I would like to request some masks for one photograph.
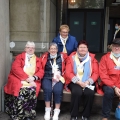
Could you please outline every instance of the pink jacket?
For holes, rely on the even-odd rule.
[[[25,52],[22,53],[17,56],[16,57],[14,62],[13,62],[11,70],[9,74],[7,83],[4,88],[5,93],[16,96],[20,95],[19,94],[19,92],[22,85],[21,82],[21,80],[25,80],[29,77],[28,76],[23,70],[23,68],[25,64]],[[40,80],[43,76],[43,72],[40,59],[37,57],[36,58],[36,68],[35,73],[34,75],[38,76],[40,79],[36,81],[35,81],[37,86],[36,91],[36,95],[37,97],[40,90],[40,86],[41,86]]]
[[[72,79],[75,75],[73,71],[73,57],[76,53],[77,52],[73,52],[68,58],[67,60],[66,67],[66,74],[65,74],[67,78],[66,84],[69,84],[70,83]],[[94,57],[96,56],[94,54],[90,53],[89,54],[91,58],[91,59],[92,73],[90,77],[90,79],[91,77],[93,81],[96,82],[96,80],[97,80],[99,76],[99,72],[98,63],[96,59]]]
[[[116,69],[116,66],[112,59],[110,57],[110,52],[109,52],[103,56],[100,61],[99,68],[99,72],[101,80],[101,82],[99,88],[97,92],[100,94],[103,94],[102,87],[104,85],[112,87],[115,86],[119,88],[120,88],[120,69]]]

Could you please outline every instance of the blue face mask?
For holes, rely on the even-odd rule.
[[[112,51],[112,55],[117,58],[120,57],[120,54],[118,53],[113,53]]]
[[[117,26],[115,26],[115,29],[118,30],[120,28]]]

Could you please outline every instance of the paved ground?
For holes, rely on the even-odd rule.
[[[60,116],[59,119],[60,120],[70,120],[70,116],[69,111],[70,107],[70,103],[62,103]],[[89,120],[101,120],[102,119],[101,114],[101,105],[94,104],[92,110],[91,116]],[[38,104],[38,106],[36,110],[37,112],[37,118],[36,116],[35,120],[44,120],[43,115],[44,117],[44,102],[43,101],[39,101],[37,102],[41,104]],[[0,112],[0,120],[9,120],[9,117],[6,113]],[[115,120],[114,114],[114,110],[116,109],[112,110],[111,115],[109,120]],[[80,120],[81,120],[81,113],[80,111],[79,118],[77,119]],[[81,108],[80,106],[80,110],[81,112],[82,106]]]

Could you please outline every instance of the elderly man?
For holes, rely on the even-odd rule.
[[[100,93],[101,91],[101,94],[103,89],[104,94],[103,99],[102,111],[103,119],[101,120],[108,120],[109,116],[110,116],[110,112],[112,107],[112,103],[114,96],[115,95],[119,97],[120,97],[120,38],[117,38],[113,40],[111,48],[111,52],[109,52],[101,58],[101,60],[99,66],[99,72],[101,80],[101,83],[102,89],[97,92]]]
[[[15,60],[12,65],[10,73],[8,77],[8,81],[4,88],[5,94],[6,92],[5,99],[5,110],[12,120],[31,120],[36,117],[36,113],[35,109],[37,101],[37,97],[40,90],[40,81],[43,76],[44,73],[41,66],[41,62],[39,58],[36,57],[34,53],[35,51],[35,46],[34,42],[30,42],[28,41],[25,47],[25,52],[22,53],[17,56],[16,56]]]

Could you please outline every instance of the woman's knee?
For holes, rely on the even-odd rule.
[[[89,89],[89,88],[85,88],[88,90],[84,91],[84,95],[87,96],[94,97],[95,91]]]
[[[58,84],[57,82],[53,88],[54,95],[55,94],[59,94],[63,93],[63,85],[60,81]]]
[[[84,91],[80,88],[81,89],[73,89],[71,92],[72,96],[82,96],[83,92]]]
[[[43,91],[48,92],[52,92],[52,84],[50,80],[48,79],[43,79],[42,82],[42,87]]]

